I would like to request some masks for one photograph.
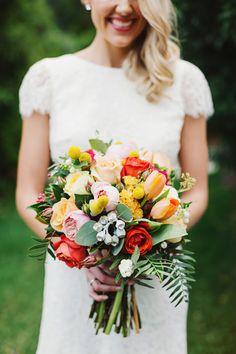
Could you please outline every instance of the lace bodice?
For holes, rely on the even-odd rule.
[[[154,104],[148,103],[144,97],[136,92],[136,83],[128,80],[123,73],[123,69],[106,67],[89,62],[73,54],[68,54],[60,57],[43,59],[33,65],[26,74],[20,88],[20,112],[26,119],[34,111],[50,114],[50,143],[52,158],[55,159],[66,151],[71,144],[76,144],[86,148],[88,139],[94,136],[96,130],[98,130],[102,138],[109,140],[113,138],[119,140],[134,140],[140,145],[155,150],[163,151],[169,155],[174,166],[178,167],[178,154],[180,147],[180,137],[185,115],[190,115],[194,118],[204,115],[208,119],[214,112],[211,94],[207,80],[201,70],[193,64],[180,59],[175,65],[174,70],[175,79],[173,85],[165,90],[159,102]]]

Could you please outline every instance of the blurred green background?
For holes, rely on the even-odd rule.
[[[189,354],[236,354],[236,340],[235,336],[236,326],[236,268],[235,264],[236,238],[235,230],[236,214],[236,180],[235,176],[236,158],[236,107],[235,103],[236,83],[233,76],[236,53],[235,49],[236,39],[236,11],[235,0],[205,0],[204,3],[174,0],[178,13],[183,57],[199,66],[205,74],[212,90],[216,113],[209,123],[210,158],[215,162],[211,165],[213,173],[210,178],[210,202],[208,210],[201,222],[193,229],[191,249],[196,251],[197,265],[197,281],[191,294],[188,329],[189,333]],[[21,123],[18,111],[18,89],[24,74],[30,65],[41,58],[77,51],[90,43],[94,34],[89,15],[81,5],[79,0],[2,0],[0,16],[0,65],[1,69],[0,92],[0,152],[1,156],[0,217],[2,236],[0,260],[0,354],[29,354],[35,352],[41,311],[43,278],[43,265],[27,258],[27,249],[32,243],[30,237],[32,233],[22,223],[16,213],[14,203],[15,174],[20,135]]]

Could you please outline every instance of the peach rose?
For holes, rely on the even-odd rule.
[[[53,205],[53,212],[50,223],[54,230],[61,232],[62,232],[63,228],[63,224],[65,216],[70,212],[78,209],[75,204],[74,199],[72,197],[68,199],[64,198],[63,198],[58,202]]]
[[[104,181],[109,183],[112,184],[118,183],[120,180],[120,172],[122,168],[121,160],[116,157],[117,156],[111,155],[106,155],[104,156],[96,156],[96,160],[94,164],[91,169],[91,172],[94,177],[99,181]]]

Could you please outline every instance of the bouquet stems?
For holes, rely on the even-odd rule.
[[[140,316],[137,304],[134,285],[129,285],[125,284],[124,278],[121,284],[121,289],[116,293],[110,293],[108,300],[101,302],[97,302],[95,301],[92,305],[89,318],[93,318],[95,314],[94,323],[95,321],[96,335],[101,328],[105,334],[109,335],[114,327],[114,331],[118,333],[122,332],[123,336],[126,337],[130,334],[131,329],[135,328],[136,333],[138,334],[141,327],[141,323]]]

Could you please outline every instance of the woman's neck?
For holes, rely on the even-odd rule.
[[[122,64],[130,50],[130,48],[129,47],[121,48],[112,46],[111,44],[104,40],[104,38],[100,38],[97,34],[93,41],[88,47],[84,49],[79,52],[80,57],[93,62],[100,65],[105,66],[112,67],[116,67],[118,68],[122,66]]]

